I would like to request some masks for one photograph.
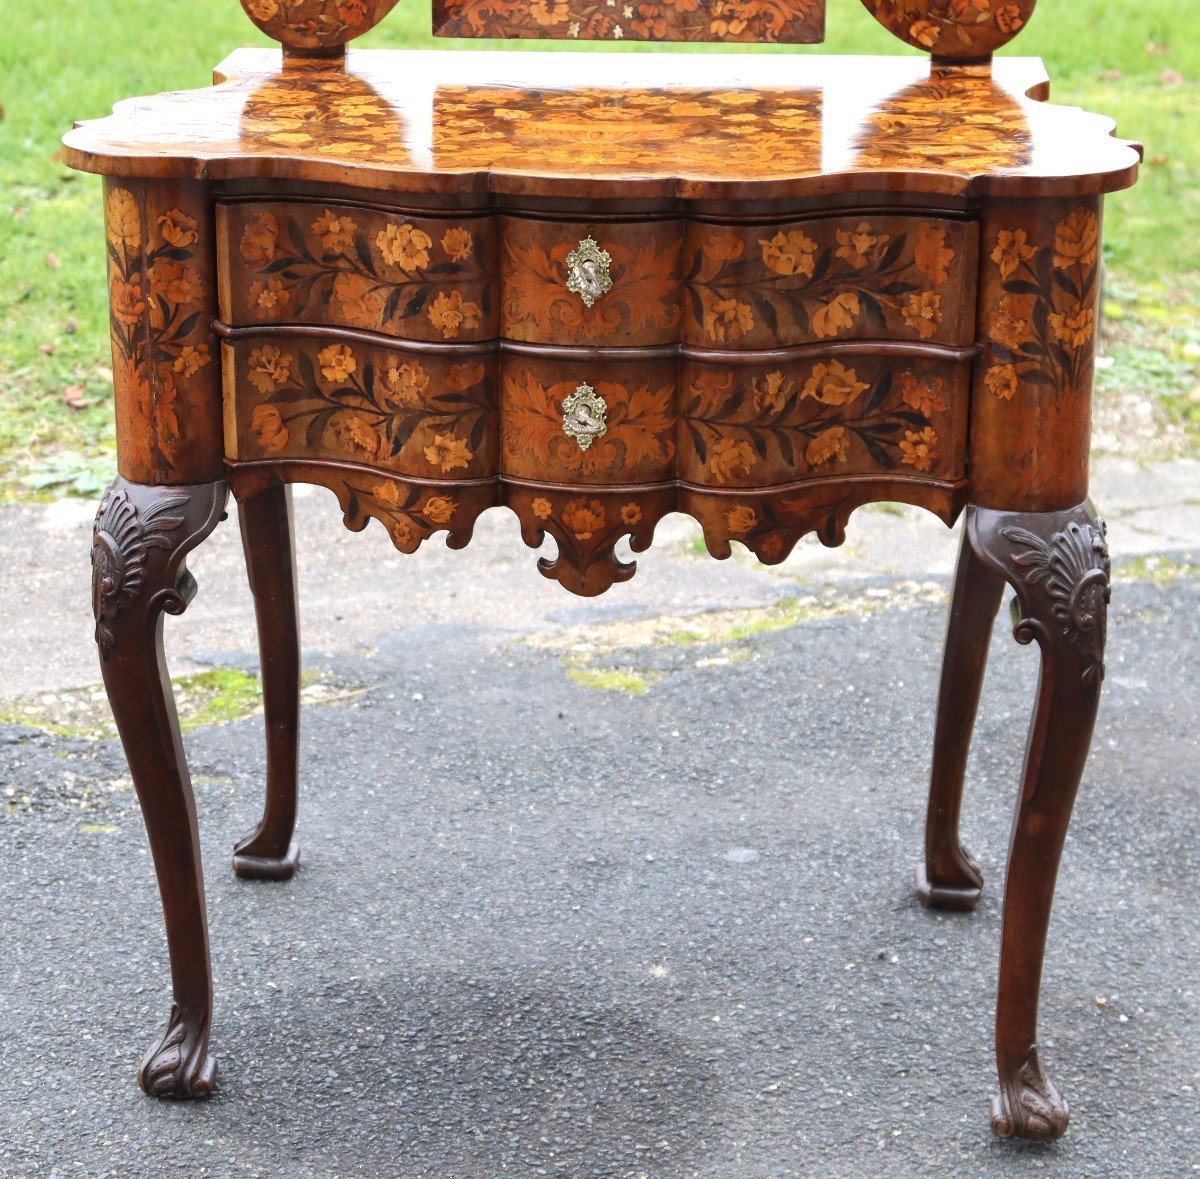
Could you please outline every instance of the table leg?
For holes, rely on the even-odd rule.
[[[993,623],[1003,593],[1004,579],[976,554],[964,527],[949,614],[938,703],[926,829],[925,860],[917,869],[917,894],[925,905],[939,909],[973,910],[979,899],[984,880],[974,859],[959,841],[959,819],[968,754],[983,680]]]
[[[206,914],[195,806],[162,644],[163,613],[182,614],[194,595],[196,586],[184,563],[186,555],[208,535],[224,515],[226,483],[152,487],[118,478],[105,493],[95,524],[92,553],[93,603],[103,678],[145,820],[163,905],[172,977],[174,1003],[166,1030],[150,1049],[138,1072],[139,1085],[149,1094],[181,1098],[207,1096],[213,1089],[216,1065],[207,1055],[212,998]]]
[[[294,875],[300,852],[293,838],[297,809],[300,655],[293,530],[290,487],[274,482],[239,503],[239,517],[250,584],[255,604],[267,740],[267,781],[265,809],[260,823],[237,844],[232,863],[239,877],[281,881]]]
[[[999,1136],[1053,1140],[1066,1131],[1069,1107],[1046,1075],[1038,1056],[1036,1019],[1043,958],[1057,872],[1072,808],[1091,742],[1102,680],[1110,581],[1105,529],[1088,503],[1066,511],[1034,514],[969,509],[967,522],[972,548],[1015,587],[1014,635],[1021,644],[1037,641],[1041,649],[1041,672],[1010,843],[1004,911],[995,1042],[1001,1093],[993,1102],[992,1130]]]

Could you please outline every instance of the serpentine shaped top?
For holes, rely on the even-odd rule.
[[[241,0],[243,9],[258,28],[288,49],[303,56],[337,55],[345,44],[367,32],[382,20],[394,6],[397,0]]]
[[[884,27],[900,39],[941,59],[967,61],[987,59],[996,50],[1008,42],[1022,30],[1032,14],[1037,0],[862,0],[864,5]]]

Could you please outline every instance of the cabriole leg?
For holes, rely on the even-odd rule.
[[[1058,867],[1072,808],[1090,745],[1102,682],[1110,572],[1104,526],[1088,503],[1063,512],[1031,514],[970,509],[967,522],[972,548],[1016,588],[1014,635],[1020,643],[1039,642],[1042,666],[1011,838],[1005,896],[995,1043],[1001,1092],[993,1102],[992,1130],[999,1136],[1048,1140],[1059,1137],[1068,1126],[1068,1106],[1042,1068],[1037,1049],[1037,1010],[1044,951]]]
[[[118,478],[105,493],[95,524],[92,554],[93,603],[103,678],[145,820],[163,905],[172,977],[174,1003],[166,1029],[144,1058],[137,1077],[143,1090],[152,1095],[179,1098],[206,1097],[213,1089],[216,1065],[207,1055],[212,999],[207,925],[195,806],[162,645],[163,613],[182,614],[194,595],[196,586],[184,563],[186,555],[210,533],[222,516],[226,497],[225,482],[176,486],[148,486]]]
[[[959,840],[959,815],[970,743],[983,681],[992,627],[1003,593],[1004,579],[975,553],[964,527],[950,608],[939,693],[926,829],[924,862],[917,867],[917,895],[929,907],[969,911],[978,904],[983,882],[979,868]]]
[[[290,486],[273,483],[239,503],[239,516],[246,562],[256,612],[267,741],[267,777],[265,809],[260,824],[237,844],[233,859],[234,871],[243,878],[282,880],[291,877],[298,865],[299,849],[293,839],[297,808],[300,653]]]

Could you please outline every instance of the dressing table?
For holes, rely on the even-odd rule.
[[[837,546],[856,507],[884,500],[920,505],[950,524],[965,513],[938,704],[921,898],[929,907],[972,909],[983,877],[957,836],[963,778],[991,628],[1006,583],[1014,587],[1014,636],[1039,645],[1042,669],[1016,805],[1003,914],[992,1128],[998,1135],[1050,1139],[1065,1131],[1069,1111],[1040,1061],[1035,1018],[1056,869],[1093,729],[1103,670],[1109,568],[1104,529],[1087,499],[1090,405],[1097,330],[1102,196],[1133,184],[1140,156],[1102,117],[1051,105],[1039,61],[991,57],[1032,19],[1035,0],[862,0],[875,19],[922,54],[890,58],[753,55],[346,51],[346,44],[382,20],[395,0],[241,0],[248,15],[283,51],[239,50],[218,67],[212,88],[129,100],[65,136],[66,162],[104,177],[119,475],[101,502],[92,546],[93,600],[103,675],[146,821],[165,912],[175,1004],[138,1074],[148,1094],[191,1099],[213,1091],[209,949],[194,803],[161,644],[163,615],[183,613],[196,589],[184,560],[237,502],[258,623],[268,751],[265,815],[233,855],[239,876],[282,881],[295,871],[299,649],[289,484],[330,488],[352,530],[377,520],[406,554],[439,532],[459,549],[486,508],[508,507],[530,546],[556,542],[540,572],[576,595],[598,595],[635,574],[616,546],[647,551],[660,518],[678,510],[699,521],[711,556],[727,559],[734,541],[774,565],[808,532]],[[434,32],[455,37],[809,43],[823,35],[822,0],[435,0]]]

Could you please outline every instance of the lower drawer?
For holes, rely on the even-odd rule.
[[[742,365],[685,361],[681,372],[678,476],[689,483],[716,487],[768,487],[810,476],[895,474],[950,480],[964,476],[970,368],[962,362],[843,354],[839,358]]]
[[[226,454],[235,461],[299,458],[361,463],[408,476],[454,480],[493,476],[498,469],[499,431],[495,397],[497,357],[493,350],[447,356],[321,337],[278,335],[228,341],[223,348]]]

